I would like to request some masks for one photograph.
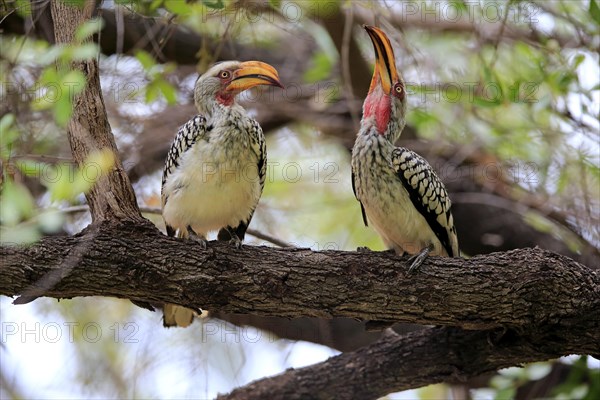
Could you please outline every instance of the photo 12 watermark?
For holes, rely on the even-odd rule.
[[[139,325],[134,322],[128,322],[122,323],[116,322],[108,326],[104,326],[96,322],[88,322],[84,323],[76,322],[3,322],[0,325],[0,340],[2,344],[10,344],[11,342],[30,343],[54,343],[65,342],[72,343],[76,341],[82,341],[88,343],[97,343],[104,339],[112,341],[116,343],[138,343]]]
[[[530,24],[537,23],[541,9],[539,5],[528,1],[482,1],[476,0],[454,1],[421,1],[400,1],[395,4],[397,19],[398,23],[407,23],[417,20],[422,23],[463,23],[480,24],[485,23],[492,24],[504,21],[513,24]]]

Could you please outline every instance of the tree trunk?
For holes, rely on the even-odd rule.
[[[99,82],[98,64],[95,59],[71,62],[71,68],[81,71],[85,75],[87,84],[83,92],[74,98],[72,116],[68,124],[68,134],[73,156],[80,168],[90,168],[84,164],[92,153],[108,149],[114,156],[114,164],[108,173],[101,176],[86,195],[86,199],[90,207],[93,223],[99,223],[106,220],[121,221],[141,221],[142,219],[132,186],[120,160],[114,138],[108,120]],[[79,8],[60,1],[52,1],[51,7],[56,43],[63,43],[67,44],[73,42],[75,29],[89,18],[96,3],[88,0],[83,8]]]

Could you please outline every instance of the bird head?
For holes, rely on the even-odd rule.
[[[235,102],[235,97],[240,93],[253,87],[260,85],[277,86],[283,88],[276,69],[270,65],[259,61],[248,61],[244,62],[234,61],[227,61],[215,64],[196,80],[194,92],[194,97],[196,106],[201,113],[210,113],[219,105],[226,107],[232,106]]]
[[[372,41],[376,57],[374,71],[369,91],[363,105],[363,118],[360,125],[366,129],[375,128],[379,134],[383,135],[393,143],[396,141],[405,125],[406,101],[405,83],[401,75],[396,68],[394,53],[390,40],[383,31],[376,27],[363,25]]]

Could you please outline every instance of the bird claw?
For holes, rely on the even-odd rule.
[[[413,256],[409,258],[407,262],[408,270],[408,274],[411,274],[417,271],[420,267],[425,259],[427,255],[423,255],[420,253],[418,254]]]
[[[424,248],[418,253],[409,258],[407,262],[408,268],[408,274],[412,274],[412,273],[417,271],[433,249],[433,245],[429,245]]]
[[[362,247],[358,247],[356,251],[362,253],[372,252],[372,250],[365,246],[360,246]]]
[[[188,238],[193,241],[199,244],[203,250],[207,250],[207,241],[203,236],[199,235],[190,227],[188,227]]]
[[[226,234],[228,234],[230,239],[229,240],[229,244],[237,249],[241,249],[242,245],[242,241],[237,234],[234,229],[228,226],[221,231],[219,232],[219,236],[223,238],[219,238],[219,240],[227,240],[226,238]],[[223,230],[225,233],[226,231],[225,235],[222,235]]]
[[[241,249],[242,245],[242,241],[237,236],[233,236],[230,240],[229,243],[237,249]]]
[[[195,237],[190,237],[190,239],[199,244],[202,249],[205,250],[207,249],[207,240],[201,237],[196,235]]]

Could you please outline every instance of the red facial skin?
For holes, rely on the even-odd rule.
[[[392,87],[390,94],[386,94],[382,88],[378,69],[376,68],[369,93],[364,103],[364,113],[363,118],[373,117],[375,120],[375,125],[377,130],[380,135],[384,135],[390,120],[392,103],[391,105],[392,97],[393,96],[403,101],[405,96],[404,85],[400,82],[395,82]]]
[[[227,92],[226,89],[227,85],[232,81],[233,73],[228,70],[224,70],[219,73],[219,78],[221,82],[222,89],[218,92],[216,99],[219,103],[225,106],[232,106],[236,93],[232,92]]]
[[[364,106],[364,118],[374,117],[376,124],[376,128],[379,134],[384,135],[390,119],[391,109],[391,100],[390,96],[383,93],[383,91],[376,91],[382,95],[378,96],[374,93],[376,92],[370,94],[365,101]]]

